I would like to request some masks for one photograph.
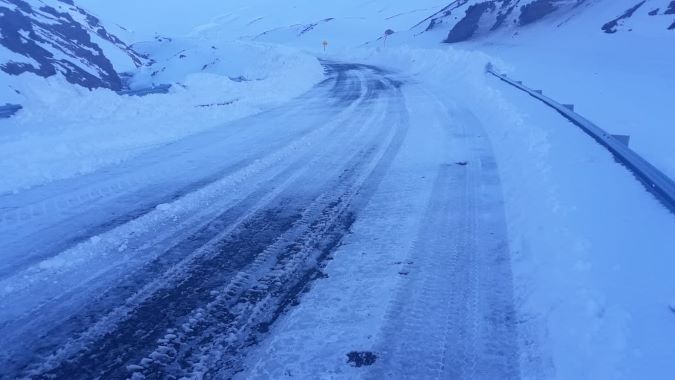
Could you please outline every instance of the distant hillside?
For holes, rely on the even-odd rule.
[[[453,43],[479,38],[500,31],[517,30],[545,19],[557,20],[557,26],[588,6],[608,1],[626,3],[626,9],[625,13],[617,15],[615,19],[602,20],[597,27],[607,33],[614,33],[618,31],[631,29],[631,18],[636,16],[669,17],[667,25],[663,28],[675,29],[675,1],[666,0],[521,0],[456,0],[418,24],[415,28],[421,33],[443,30],[447,33],[444,42]]]
[[[115,90],[121,89],[123,85],[119,72],[143,66],[148,60],[103,26],[98,18],[74,4],[72,0],[0,0],[0,70],[6,74],[15,76],[30,73],[43,77],[62,75],[68,82],[89,88],[109,88]]]

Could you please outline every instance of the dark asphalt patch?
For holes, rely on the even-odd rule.
[[[348,363],[353,367],[359,368],[365,366],[370,366],[374,364],[378,358],[377,355],[372,352],[366,351],[361,352],[353,351],[346,355],[348,358],[347,364]]]

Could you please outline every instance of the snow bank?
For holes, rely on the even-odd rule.
[[[323,70],[316,58],[293,50],[258,44],[242,47],[248,49],[251,65],[238,64],[217,72],[184,73],[173,68],[173,78],[177,79],[169,94],[140,97],[120,96],[113,92],[103,89],[91,91],[70,85],[57,77],[46,79],[25,75],[21,77],[22,94],[18,100],[25,108],[11,120],[0,120],[0,149],[5,157],[11,157],[0,162],[0,194],[91,172],[104,166],[120,162],[158,145],[166,144],[192,134],[222,125],[228,121],[258,112],[284,102],[303,93],[323,78]],[[257,80],[241,81],[229,79],[247,75],[253,71]],[[224,62],[232,57],[224,47],[219,53]]]
[[[317,81],[317,71],[318,63],[316,59],[295,49],[273,44],[238,41],[222,41],[216,38],[207,38],[200,36],[195,38],[175,39],[158,39],[152,42],[139,43],[134,45],[138,50],[152,57],[155,63],[135,72],[129,84],[131,88],[145,88],[149,86],[170,83],[182,83],[195,74],[210,74],[230,78],[236,81],[260,81],[275,75],[289,75],[289,86],[296,82],[305,87],[309,81]],[[281,92],[286,91],[280,87]]]
[[[424,50],[401,47],[384,51],[362,53],[361,59],[400,70],[425,83],[443,98],[469,110],[479,118],[492,141],[503,183],[513,262],[520,327],[521,364],[524,378],[635,378],[641,376],[656,378],[675,369],[671,359],[675,353],[671,343],[675,338],[672,328],[675,318],[668,306],[675,288],[675,281],[667,269],[673,262],[671,247],[675,246],[675,219],[622,167],[615,162],[609,153],[556,113],[527,96],[516,92],[483,72],[487,62],[499,63],[483,53],[449,48]]]
[[[664,12],[669,1],[657,0],[648,1],[627,20],[623,20],[615,33],[605,33],[602,29],[603,24],[621,15],[639,2],[630,0],[589,2],[563,22],[543,22],[522,30],[518,34],[496,35],[488,40],[467,44],[466,48],[479,49],[508,62],[512,69],[512,76],[532,87],[540,88],[548,95],[565,103],[574,103],[580,113],[611,133],[631,135],[631,147],[671,177],[675,177],[675,149],[671,148],[675,137],[675,130],[672,126],[672,90],[675,86],[675,76],[673,72],[675,31],[667,29],[675,17]]]

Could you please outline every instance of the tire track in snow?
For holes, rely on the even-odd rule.
[[[273,321],[293,297],[316,272],[317,256],[324,257],[340,239],[350,225],[353,215],[351,210],[359,203],[357,197],[362,189],[369,187],[396,153],[404,134],[400,125],[393,131],[387,130],[387,123],[379,123],[380,130],[369,131],[365,122],[361,130],[370,133],[372,139],[369,144],[360,141],[357,133],[352,140],[355,147],[364,146],[347,166],[341,177],[337,177],[336,185],[306,209],[315,216],[301,222],[305,198],[283,197],[286,187],[279,189],[277,196],[258,207],[260,211],[247,218],[242,218],[239,229],[228,231],[232,238],[210,242],[209,249],[222,252],[237,252],[237,259],[224,258],[222,254],[208,254],[189,264],[187,275],[170,281],[171,287],[151,293],[147,303],[131,302],[141,306],[130,309],[132,314],[129,319],[122,313],[123,323],[135,322],[126,326],[117,324],[117,330],[104,335],[103,345],[96,338],[92,340],[96,347],[92,355],[87,356],[87,352],[78,352],[74,358],[67,353],[60,359],[52,357],[54,364],[36,368],[31,372],[34,377],[61,375],[79,378],[87,368],[97,373],[107,375],[120,375],[124,360],[115,349],[115,344],[124,343],[124,339],[138,340],[142,338],[149,342],[148,331],[141,333],[142,329],[133,330],[143,321],[152,334],[163,333],[167,325],[161,312],[173,314],[169,318],[169,325],[174,324],[185,315],[199,315],[205,302],[214,296],[211,292],[225,284],[210,279],[214,274],[214,268],[234,273],[267,247],[273,246],[279,233],[290,232],[296,224],[306,233],[295,232],[290,235],[305,237],[298,240],[288,239],[287,243],[296,241],[299,246],[293,249],[286,247],[285,253],[278,257],[280,268],[275,267],[266,279],[268,286],[274,278],[288,285],[274,291],[269,291],[265,303],[248,311],[250,316],[256,315],[255,309],[269,311],[271,305],[276,305],[276,313],[263,313],[269,321],[263,323],[255,317],[249,317],[243,327],[248,329]],[[378,79],[368,79],[368,90],[364,96],[374,102],[379,94],[384,91],[400,97],[391,82]],[[164,345],[153,351],[150,363],[144,361],[143,365],[162,361],[171,350]],[[287,180],[288,188],[297,185],[302,173],[298,173],[298,177]],[[325,249],[317,249],[318,242],[328,243]],[[105,340],[112,339],[112,346],[106,346]],[[247,300],[255,298],[248,292]],[[240,281],[247,277],[236,276]],[[164,323],[157,324],[157,317]],[[243,284],[235,281],[235,287]],[[189,317],[186,323],[192,323]],[[239,350],[246,349],[240,345]]]
[[[311,269],[301,277],[292,282],[293,286],[280,296],[267,297],[268,303],[263,303],[260,315],[253,314],[247,323],[249,327],[257,325],[260,333],[255,334],[247,340],[239,341],[225,340],[226,344],[217,346],[217,349],[210,348],[210,352],[216,352],[219,356],[223,347],[236,350],[255,344],[268,332],[270,325],[295,304],[300,302],[299,297],[301,293],[306,292],[314,279],[321,278],[322,273],[319,269],[325,267],[325,262],[339,244],[346,231],[351,227],[358,212],[365,205],[388,170],[393,160],[398,153],[408,131],[408,125],[399,90],[394,90],[396,94],[396,101],[384,125],[393,125],[393,130],[367,169],[362,172],[360,180],[352,185],[352,191],[347,191],[335,202],[331,203],[331,208],[338,207],[342,210],[334,214],[335,222],[322,224],[329,229],[316,237],[313,249],[318,258],[309,258],[312,262]],[[234,363],[223,362],[223,358],[214,359],[212,353],[196,367],[197,371],[189,374],[193,376],[200,377],[230,378],[243,369],[241,366],[244,358],[240,355]],[[272,281],[274,277],[267,279],[263,278],[263,285]],[[261,310],[261,306],[256,306],[256,310]],[[213,372],[212,368],[221,368]],[[331,218],[331,212],[326,215]],[[390,84],[392,89],[397,87]],[[296,261],[296,268],[300,264]],[[297,270],[288,273],[297,273]]]
[[[81,276],[73,277],[57,272],[60,277],[53,276],[54,283],[62,283],[66,280],[71,281],[75,287],[64,293],[59,290],[55,291],[56,297],[47,304],[40,304],[38,309],[27,312],[23,318],[13,314],[8,320],[16,326],[0,323],[0,330],[11,331],[16,344],[25,346],[42,334],[52,337],[62,336],[75,333],[67,329],[61,324],[58,329],[58,334],[45,330],[45,325],[54,324],[55,314],[63,314],[65,311],[58,311],[68,304],[73,303],[73,299],[79,297],[81,298],[92,292],[91,287],[97,287],[106,286],[100,289],[105,293],[118,292],[114,296],[121,301],[125,299],[124,294],[129,293],[127,297],[133,294],[142,286],[123,283],[107,291],[108,282],[99,283],[110,268],[105,267],[103,272],[86,273],[91,280],[89,281]],[[183,240],[190,230],[194,230],[193,226],[198,227],[204,224],[200,218],[205,218],[201,213],[190,218],[178,226],[171,225],[173,221],[172,217],[167,221],[170,225],[158,225],[148,232],[151,236],[140,235],[140,229],[145,227],[144,222],[139,226],[129,226],[130,233],[135,235],[139,243],[135,246],[129,241],[127,250],[133,251],[135,257],[156,256],[160,255],[158,259],[147,264],[141,262],[140,265],[151,268],[150,272],[138,274],[136,278],[140,277],[141,284],[150,281],[152,274],[161,274],[162,267],[166,268],[173,264],[166,257],[179,256],[184,252],[188,253],[199,247],[201,241],[209,240],[203,237],[199,238],[195,235],[189,236],[188,241]],[[295,151],[303,146],[311,147],[311,141],[321,141],[335,137],[336,129],[342,135],[347,135],[348,131],[340,127],[345,127],[338,117],[335,122],[316,130],[312,139],[301,139],[285,149],[286,153],[282,151],[274,154],[259,164],[255,170],[245,170],[242,176],[233,182],[241,182],[250,177],[266,166],[270,166],[273,174],[278,168],[284,169],[277,176],[279,178],[278,182],[303,165],[307,165],[307,159],[314,153],[310,151],[300,149],[304,155],[289,161],[294,163],[285,169],[280,160],[284,157],[289,160],[288,153]],[[211,230],[213,234],[220,233],[219,227],[230,218],[234,221],[237,214],[228,209],[235,206],[240,214],[245,212],[251,207],[253,201],[246,202],[245,198],[239,206],[229,201],[212,203],[208,200],[206,204],[215,209],[226,209],[225,213],[218,217],[213,217],[222,221],[216,223],[207,223],[203,229]],[[102,312],[97,310],[107,306],[111,302],[98,303],[103,299],[100,297],[89,301],[94,309],[87,309],[81,312],[86,314],[86,318],[90,319]],[[123,268],[117,269],[107,277],[119,276],[125,278],[130,277],[124,271],[137,271],[131,263],[125,263]],[[15,280],[27,286],[39,281],[45,282],[45,278],[20,277]],[[265,194],[265,192],[275,188],[275,182],[268,183],[262,182],[256,186],[266,191],[255,190],[254,193]],[[37,297],[30,295],[40,290],[28,288],[22,292],[33,299]],[[12,301],[4,294],[1,301],[10,304],[16,304],[16,301]],[[225,186],[234,179],[229,178],[224,179]],[[50,347],[43,339],[39,339],[40,344]],[[226,189],[215,189],[216,196]],[[64,321],[71,325],[78,324],[74,321]],[[113,253],[118,254],[116,246],[113,246]],[[242,189],[233,188],[229,191],[235,190],[242,193]],[[9,282],[7,286],[16,287],[18,286]],[[156,220],[151,220],[151,224],[157,224]],[[157,233],[153,230],[162,227]],[[164,249],[169,251],[160,254]],[[357,118],[350,122],[358,122]],[[119,266],[119,264],[114,262],[111,264]],[[195,194],[199,199],[201,194]],[[15,298],[21,296],[18,292]],[[26,332],[22,336],[20,331]],[[155,234],[160,235],[156,239]],[[177,237],[176,231],[180,232]],[[46,273],[39,276],[46,276]],[[14,289],[15,293],[19,289]],[[166,239],[170,240],[164,243]],[[177,246],[172,248],[173,244]],[[161,248],[163,246],[168,248]]]
[[[152,211],[156,205],[171,202],[189,193],[206,186],[246,166],[271,150],[281,149],[291,141],[300,138],[312,129],[305,128],[291,132],[268,147],[253,141],[245,142],[260,151],[252,155],[248,152],[239,155],[245,158],[221,164],[217,159],[225,157],[223,152],[218,150],[220,139],[232,138],[229,124],[228,128],[217,128],[149,152],[132,161],[137,167],[123,166],[103,169],[104,177],[97,173],[36,188],[17,195],[7,194],[0,196],[0,233],[7,236],[3,249],[8,254],[22,257],[18,264],[12,259],[0,264],[0,278],[38,261],[47,258],[76,245],[92,236],[104,233]],[[326,122],[330,117],[329,113],[313,115],[309,110],[325,108],[322,100],[327,97],[328,86],[322,85],[283,108],[270,110],[243,120],[233,122],[235,133],[240,135],[250,133],[245,123],[254,123],[262,118],[278,118],[297,125],[296,117],[305,118],[311,114],[319,124]],[[194,173],[187,173],[186,178],[176,178],[176,167],[181,167],[176,156],[183,156],[187,160],[198,159],[193,166]],[[339,103],[340,111],[349,109],[357,98]],[[197,156],[191,149],[194,144],[205,144]],[[140,178],[137,173],[141,167],[154,167]]]
[[[409,260],[413,264],[387,314],[387,323],[376,349],[382,360],[367,373],[366,378],[485,379],[516,379],[519,375],[509,250],[507,245],[501,192],[496,166],[487,140],[482,135],[478,122],[469,114],[459,118],[474,124],[471,128],[464,126],[453,137],[467,140],[465,145],[473,148],[467,152],[467,163],[446,164],[439,167],[436,181],[427,212],[426,223],[419,232],[418,240]]]
[[[285,168],[286,162],[294,162],[298,166],[306,164],[308,157],[312,155],[311,146],[322,140],[335,138],[335,135],[326,135],[327,131],[334,134],[336,128],[344,127],[345,118],[354,110],[354,105],[350,105],[334,116],[334,120],[308,134],[279,150],[252,161],[250,165],[222,178],[216,183],[199,190],[185,197],[188,204],[186,212],[193,212],[192,208],[197,207],[201,204],[210,206],[215,211],[205,210],[198,210],[197,215],[188,218],[179,225],[175,225],[174,220],[178,215],[172,214],[173,218],[163,219],[161,224],[153,218],[141,217],[124,226],[129,234],[138,235],[147,223],[163,229],[159,231],[150,231],[150,233],[164,235],[166,239],[173,238],[176,230],[186,232],[193,226],[200,226],[205,225],[201,219],[208,220],[217,216],[219,209],[229,208],[238,202],[236,198],[230,199],[230,194],[245,194],[255,191],[255,188],[264,187],[264,183],[255,182],[256,176],[269,176]],[[30,270],[24,274],[15,275],[17,282],[28,284],[36,281],[31,276]],[[17,284],[5,279],[0,285],[13,288],[12,292],[17,292]],[[146,243],[135,247],[129,245],[128,249],[141,250],[148,250]],[[164,239],[158,239],[154,236],[144,237],[155,244]],[[223,198],[223,193],[227,193],[225,200],[213,198],[217,196]],[[296,158],[297,154],[305,154],[304,158]],[[54,278],[54,281],[62,282],[63,279]],[[139,223],[144,219],[152,219],[147,222]],[[120,231],[117,235],[128,233]],[[273,188],[273,183],[267,186]],[[142,240],[137,235],[136,240]],[[77,282],[83,282],[81,277]],[[48,275],[39,273],[37,275]]]
[[[47,347],[43,351],[50,355],[54,349],[58,349],[57,353],[50,358],[48,362],[59,362],[59,357],[70,357],[74,352],[82,350],[84,346],[96,343],[97,337],[110,333],[120,319],[124,320],[128,314],[132,312],[134,306],[142,303],[146,297],[150,297],[159,290],[170,288],[172,283],[179,282],[183,272],[188,272],[190,263],[199,259],[201,246],[205,244],[208,251],[210,242],[205,238],[200,238],[206,241],[194,247],[198,253],[191,255],[196,257],[188,257],[180,263],[180,271],[175,268],[169,268],[171,274],[162,279],[163,272],[156,266],[157,262],[151,264],[152,272],[140,273],[153,281],[139,293],[134,286],[128,290],[132,292],[131,303],[115,310],[109,315],[100,320],[94,327],[86,331],[77,333],[80,337],[60,348]],[[213,239],[221,239],[231,233],[239,225],[246,222],[250,215],[256,216],[254,211],[259,210],[265,211],[269,204],[274,202],[285,191],[293,185],[297,185],[297,179],[308,171],[308,157],[300,157],[296,163],[277,176],[283,183],[272,183],[262,187],[267,190],[259,193],[265,196],[260,200],[253,199],[259,204],[251,203],[245,203],[237,208],[242,214],[233,221],[226,218],[232,211],[226,211],[223,215],[223,219],[206,227],[216,235]],[[348,127],[352,124],[357,124],[369,115],[363,115],[363,118],[356,117],[343,124],[339,122],[329,128],[340,127]],[[298,191],[294,191],[293,194],[297,208],[300,209],[303,202],[308,202],[306,193],[303,199]],[[171,248],[172,251],[191,253],[190,247],[179,244],[179,246]],[[350,128],[338,129],[341,134],[353,138],[359,137],[349,135]],[[270,218],[279,218],[278,215],[263,215],[263,220]],[[249,236],[240,238],[244,242],[256,240]],[[284,203],[283,207],[288,208],[292,206]],[[54,364],[44,363],[47,368]],[[28,334],[33,334],[32,329],[29,329]],[[59,326],[58,331],[62,330],[64,326]],[[336,146],[333,151],[337,150],[341,148]],[[307,152],[310,157],[313,152]],[[249,225],[248,230],[254,229]],[[322,140],[328,138],[324,135]],[[88,312],[87,318],[91,317]],[[155,276],[161,277],[157,280]]]

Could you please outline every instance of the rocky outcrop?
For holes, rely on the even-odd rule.
[[[107,88],[118,90],[124,86],[115,65],[109,57],[113,50],[121,51],[125,57],[138,67],[145,64],[147,60],[119,38],[111,33],[101,24],[100,20],[74,4],[72,0],[0,0],[0,45],[12,54],[4,54],[11,58],[0,61],[0,69],[9,75],[20,75],[26,73],[31,73],[44,77],[62,75],[69,82],[89,88]]]

